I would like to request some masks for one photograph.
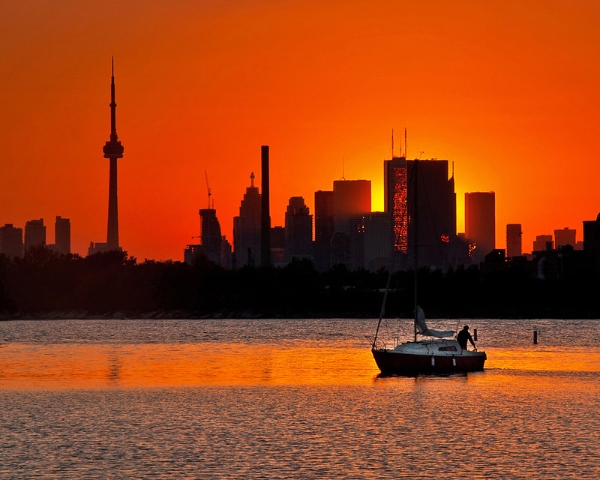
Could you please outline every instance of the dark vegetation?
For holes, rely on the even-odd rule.
[[[388,274],[385,270],[372,273],[364,270],[349,271],[341,265],[322,273],[317,272],[310,261],[296,261],[283,268],[244,268],[232,271],[223,269],[200,256],[193,265],[176,262],[137,261],[125,253],[117,252],[100,253],[84,258],[76,255],[60,256],[43,247],[30,249],[24,258],[11,260],[0,254],[0,318],[59,318],[95,316],[158,317],[321,317],[378,317]],[[567,278],[539,280],[523,270],[506,268],[484,274],[476,266],[445,271],[424,269],[419,271],[419,302],[429,317],[464,318],[600,318],[600,279],[594,271],[580,272]],[[414,276],[411,271],[400,271],[393,274],[385,316],[412,317]]]

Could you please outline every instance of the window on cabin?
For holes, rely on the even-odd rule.
[[[457,350],[456,346],[446,346],[442,347],[439,347],[439,351],[453,351],[453,352],[457,351]]]

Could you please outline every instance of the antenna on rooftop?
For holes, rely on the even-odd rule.
[[[405,140],[404,149],[405,149],[404,156],[406,158],[408,158],[407,151],[407,129],[405,126],[404,132],[405,136]]]
[[[390,158],[394,159],[394,131],[392,128],[391,145],[392,153],[392,157]]]
[[[211,195],[212,195],[210,186],[209,185],[208,177],[206,169],[205,170],[205,175],[206,183],[208,194],[208,209],[212,208],[211,207]],[[213,204],[214,206],[214,202],[213,200]]]

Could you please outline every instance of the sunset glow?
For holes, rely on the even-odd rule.
[[[216,351],[210,343],[171,345],[151,344],[129,345],[54,345],[47,347],[24,345],[11,345],[11,352],[4,352],[4,366],[0,378],[3,388],[14,390],[32,389],[135,388],[253,385],[279,386],[283,385],[356,386],[382,385],[407,381],[402,377],[378,377],[379,371],[372,361],[370,352],[363,348],[337,348],[320,345],[295,347],[253,346],[242,344],[221,345]],[[548,384],[557,389],[556,381],[553,376],[560,372],[599,372],[600,354],[597,350],[568,350],[555,348],[541,351],[526,348],[512,349],[495,348],[486,367],[496,372],[496,376],[474,375],[469,377],[457,375],[456,379],[478,383],[497,382],[503,371],[510,372],[510,382],[523,384],[519,388],[530,388],[531,372],[547,372],[553,374],[547,377]],[[537,378],[535,385],[539,387],[541,380]]]
[[[597,124],[600,110],[599,3],[592,1],[422,1],[301,1],[175,2],[130,0],[102,2],[24,0],[4,3],[1,24],[0,94],[4,111],[0,121],[3,155],[0,183],[0,223],[23,227],[28,220],[44,218],[49,243],[53,243],[55,215],[71,219],[72,251],[85,256],[90,242],[106,242],[109,162],[101,151],[110,134],[110,91],[111,59],[114,55],[118,134],[125,150],[119,162],[119,223],[121,247],[139,259],[183,260],[183,250],[199,233],[199,210],[208,204],[206,172],[223,234],[232,242],[232,224],[253,171],[260,186],[260,146],[270,145],[271,225],[282,225],[289,197],[302,196],[313,214],[315,190],[331,190],[334,179],[371,179],[373,210],[383,210],[383,160],[391,158],[391,130],[408,128],[407,157],[446,159],[454,163],[459,233],[464,230],[464,192],[492,191],[496,193],[496,248],[505,248],[505,224],[522,223],[524,252],[530,252],[535,236],[567,227],[577,230],[577,240],[583,240],[582,221],[595,219],[600,209],[600,190],[592,184],[600,172]],[[396,154],[405,148],[398,134],[395,143]]]

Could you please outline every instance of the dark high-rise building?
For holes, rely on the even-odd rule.
[[[286,262],[285,255],[285,228],[281,226],[275,226],[271,228],[270,243],[271,250],[270,255],[271,260],[274,266],[279,267],[285,266]]]
[[[71,253],[71,242],[70,219],[56,216],[55,225],[55,249],[57,253],[67,255]]]
[[[465,194],[465,235],[469,242],[475,246],[473,253],[473,261],[477,263],[484,261],[486,255],[495,249],[495,192],[470,192]]]
[[[23,232],[22,228],[16,228],[11,224],[7,224],[0,228],[0,254],[4,254],[10,258],[23,258],[24,253],[23,236]]]
[[[418,250],[419,266],[426,266],[445,267],[454,262],[457,236],[456,235],[456,200],[453,177],[448,178],[448,160],[407,160],[407,183],[408,227],[408,249],[409,261],[414,260],[415,244]]]
[[[312,260],[313,247],[312,242],[312,215],[309,214],[309,210],[304,201],[303,197],[291,197],[285,215],[285,244],[286,260],[289,264],[294,258],[300,259],[304,258]]]
[[[392,214],[389,212],[373,212],[364,216],[364,268],[371,271],[376,271],[381,268],[389,269],[391,264],[391,258],[393,245],[392,240],[392,236],[389,234],[392,229]]]
[[[116,110],[115,93],[114,70],[114,63],[113,61],[111,80],[111,129],[110,138],[103,147],[104,157],[110,160],[109,177],[109,195],[108,218],[107,239],[106,243],[101,243],[91,244],[89,249],[88,254],[114,250],[121,250],[119,243],[118,204],[117,185],[117,160],[123,157],[124,148],[118,138],[116,128]]]
[[[232,269],[232,248],[231,243],[227,240],[226,236],[222,236],[221,247],[221,266],[227,269]]]
[[[34,246],[46,246],[46,228],[43,222],[43,218],[38,220],[31,220],[26,222],[25,229],[25,234],[24,249],[26,253],[28,249]]]
[[[184,252],[184,261],[189,264],[193,263],[196,258],[200,255],[204,255],[207,259],[216,264],[229,269],[230,264],[229,257],[231,252],[227,253],[227,249],[224,243],[228,243],[225,238],[221,234],[220,224],[214,208],[199,209],[200,221],[200,244],[188,245]]]
[[[597,270],[600,270],[600,212],[597,216],[596,220],[583,221],[583,249],[585,253],[590,259]]]
[[[554,246],[553,243],[553,239],[552,235],[543,234],[545,235],[540,235],[536,236],[535,240],[533,243],[533,252],[541,251],[545,251],[552,250]]]
[[[221,246],[222,238],[220,224],[216,216],[216,210],[213,208],[208,208],[206,209],[200,209],[199,213],[200,215],[201,235],[200,235],[203,254],[204,252],[208,259],[221,266]]]
[[[506,235],[507,257],[511,258],[522,255],[522,233],[521,224],[507,224],[506,229]]]
[[[333,182],[333,211],[334,231],[337,233],[345,233],[349,234],[352,229],[353,219],[356,217],[360,217],[371,212],[371,184],[370,180],[338,180]]]
[[[333,191],[322,191],[315,192],[315,233],[314,252],[315,266],[318,271],[325,271],[331,269],[331,243],[334,231],[333,226]]]
[[[364,216],[371,212],[371,182],[367,180],[339,180],[333,182],[333,215],[334,235],[332,239],[332,265],[343,264],[351,269],[362,268],[364,264]]]
[[[561,246],[569,245],[575,248],[576,244],[576,230],[565,227],[564,229],[556,230],[554,232],[554,237],[555,241],[554,243],[557,249]]]
[[[254,173],[250,175],[251,181],[251,185],[247,189],[240,206],[240,214],[234,218],[234,267],[239,268],[245,265],[260,266],[261,262],[261,198],[258,188],[254,186]]]
[[[405,157],[396,157],[389,160],[384,160],[384,211],[390,215],[391,221],[391,234],[394,252],[398,252],[407,253],[408,237],[407,190],[407,163]]]

